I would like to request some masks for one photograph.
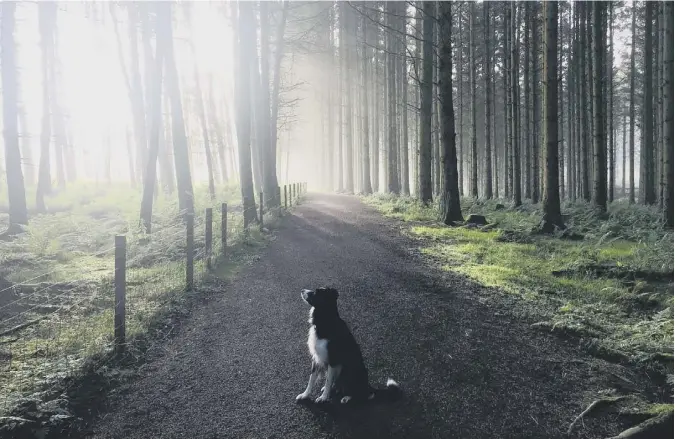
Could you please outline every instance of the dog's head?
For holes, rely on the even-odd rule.
[[[324,287],[313,290],[305,289],[300,293],[303,300],[316,309],[321,309],[334,308],[337,306],[338,292],[335,288]]]

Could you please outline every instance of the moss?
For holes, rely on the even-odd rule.
[[[582,268],[594,264],[609,264],[628,270],[673,270],[673,234],[661,227],[658,212],[640,207],[631,208],[620,203],[611,207],[609,221],[599,221],[584,203],[566,205],[569,225],[586,235],[583,241],[571,241],[529,233],[542,217],[537,205],[526,204],[518,208],[495,209],[498,201],[462,200],[463,214],[475,213],[484,215],[495,227],[488,231],[458,227],[446,227],[432,221],[436,216],[435,209],[421,206],[408,199],[397,199],[390,196],[375,196],[364,199],[385,214],[412,222],[409,232],[411,236],[421,240],[422,252],[438,261],[443,269],[464,275],[484,286],[495,287],[519,297],[525,311],[558,331],[593,338],[607,350],[620,351],[636,356],[657,352],[672,352],[673,336],[673,302],[672,285],[646,282],[624,282],[619,278],[592,276]],[[652,291],[649,310],[641,309],[626,297],[635,298],[642,291]],[[527,239],[501,239],[504,233]],[[567,270],[565,275],[554,276],[553,271]],[[421,219],[430,222],[419,226]]]

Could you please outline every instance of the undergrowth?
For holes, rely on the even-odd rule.
[[[518,298],[519,307],[510,311],[536,321],[538,327],[582,338],[597,353],[635,362],[650,361],[656,358],[666,359],[665,374],[672,374],[673,332],[673,232],[664,228],[659,209],[620,202],[611,203],[607,219],[598,218],[588,203],[566,203],[562,208],[566,225],[574,232],[583,235],[583,240],[576,241],[563,239],[559,236],[543,236],[532,232],[541,220],[540,206],[527,203],[516,208],[503,201],[462,199],[462,211],[466,219],[470,213],[484,215],[491,225],[483,228],[465,226],[448,227],[438,223],[439,213],[435,206],[427,207],[410,198],[376,195],[364,199],[386,215],[410,222],[409,234],[420,239],[423,252],[440,263],[443,269],[464,275],[485,286],[495,287]]]
[[[154,202],[151,235],[146,235],[139,225],[140,192],[121,186],[104,186],[77,184],[47,199],[49,213],[30,216],[30,222],[24,232],[11,241],[0,242],[0,412],[8,412],[18,402],[32,394],[34,399],[40,399],[40,393],[64,378],[75,374],[93,357],[108,359],[112,347],[114,329],[113,310],[116,303],[113,278],[115,264],[114,235],[126,234],[126,333],[129,340],[145,334],[167,310],[180,304],[186,292],[186,231],[174,196],[159,195]],[[244,260],[236,259],[241,247],[254,248],[265,243],[266,235],[253,226],[244,234],[241,213],[237,213],[238,187],[230,185],[217,188],[216,200],[211,201],[206,188],[195,188],[194,283],[196,287],[207,284],[214,270],[206,270],[204,209],[213,207],[213,250],[211,264],[217,269],[219,277],[232,274]],[[222,258],[220,205],[223,201],[229,203],[227,261]],[[266,213],[265,223],[268,227],[280,213],[276,211]]]

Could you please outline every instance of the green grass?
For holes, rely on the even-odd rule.
[[[574,334],[588,340],[602,351],[617,352],[635,360],[645,359],[656,353],[673,353],[673,283],[639,280],[634,283],[625,282],[621,279],[590,274],[584,269],[590,265],[612,266],[621,271],[643,270],[664,272],[673,271],[673,233],[664,229],[658,210],[619,202],[611,204],[608,220],[600,220],[591,213],[592,209],[583,203],[565,205],[566,224],[574,231],[585,236],[581,242],[530,233],[542,218],[537,206],[526,204],[516,209],[508,205],[497,211],[495,201],[462,200],[462,207],[465,218],[472,213],[485,215],[492,226],[484,230],[477,228],[447,227],[437,222],[438,212],[435,207],[425,207],[411,199],[381,195],[365,198],[366,202],[376,207],[386,215],[410,222],[409,234],[419,239],[423,252],[440,263],[443,269],[466,276],[484,286],[496,287],[517,299],[518,309],[511,309],[514,314],[527,316],[546,329]],[[556,276],[553,271],[569,270],[566,275]]]
[[[115,302],[113,282],[114,262],[114,235],[127,235],[126,333],[129,340],[143,337],[162,324],[169,312],[181,309],[188,298],[185,281],[186,233],[174,197],[161,195],[156,199],[153,214],[153,233],[147,236],[139,227],[140,192],[121,186],[103,186],[76,184],[47,200],[48,208],[55,213],[32,215],[24,233],[12,241],[0,243],[0,278],[19,286],[20,292],[9,290],[0,293],[0,332],[19,324],[38,320],[25,328],[0,337],[0,412],[10,410],[15,402],[55,384],[61,378],[75,374],[92,358],[107,359],[113,343],[113,310]],[[244,233],[242,215],[230,212],[228,216],[228,259],[222,257],[220,226],[220,202],[227,202],[231,207],[239,204],[237,186],[218,187],[216,200],[212,203],[205,188],[195,187],[195,287],[207,286],[215,274],[220,278],[232,276],[242,264],[244,254],[256,251],[269,238],[255,227]],[[213,206],[213,271],[206,270],[204,258],[204,210]],[[266,213],[265,226],[273,226],[280,211]]]

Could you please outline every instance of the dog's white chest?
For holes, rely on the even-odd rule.
[[[316,364],[324,365],[328,365],[328,339],[323,339],[317,338],[315,328],[311,327],[309,331],[308,346],[310,352]]]

